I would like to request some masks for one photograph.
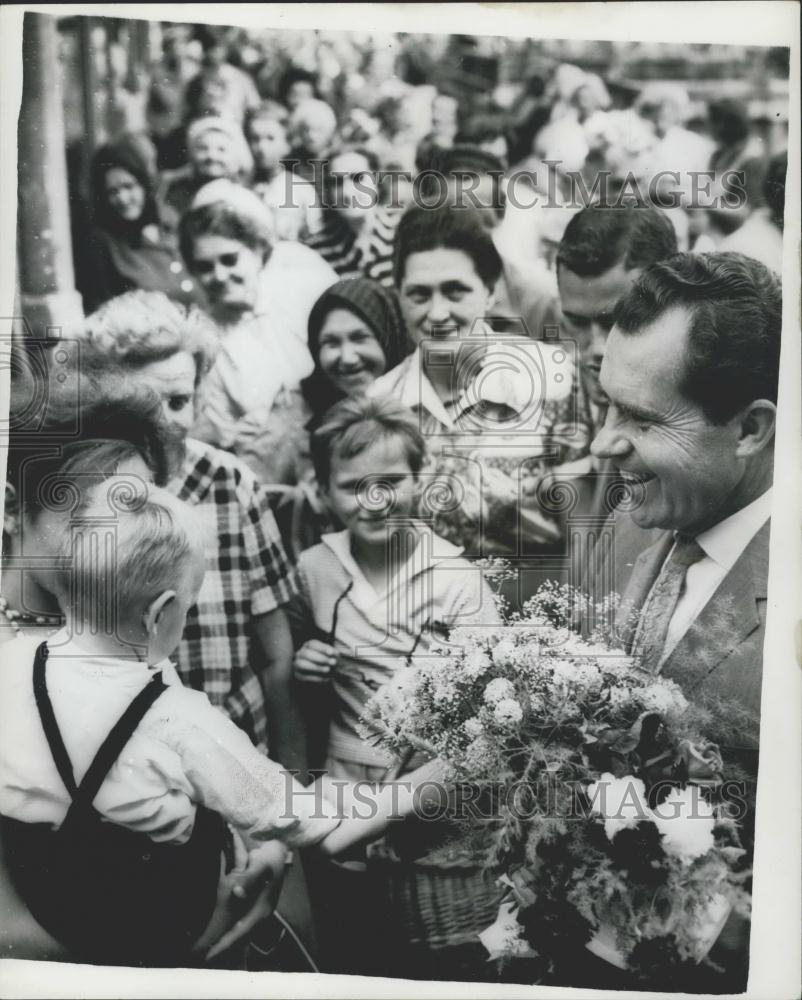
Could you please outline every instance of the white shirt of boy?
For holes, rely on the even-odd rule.
[[[303,552],[298,562],[300,598],[289,607],[298,627],[314,626],[318,637],[327,636],[339,655],[331,676],[335,701],[329,736],[328,756],[361,765],[388,768],[393,758],[362,735],[360,720],[366,700],[401,669],[409,669],[408,659],[414,650],[414,658],[429,656],[432,644],[443,639],[442,629],[463,625],[497,625],[500,619],[492,593],[480,570],[461,557],[462,549],[426,529],[408,527],[396,535],[398,559],[379,592],[367,580],[351,554],[348,530],[324,535],[321,543]]]
[[[277,838],[297,847],[317,842],[338,825],[333,806],[305,791],[276,764],[257,751],[246,735],[201,693],[184,687],[168,659],[152,668],[140,661],[85,654],[80,641],[61,630],[48,641],[46,684],[56,719],[79,785],[102,742],[133,699],[159,669],[168,689],[155,701],[113,765],[94,800],[94,807],[107,821],[146,834],[156,842],[185,843],[191,835],[198,803],[220,814],[249,841]],[[72,801],[57,771],[42,727],[33,692],[32,668],[39,637],[20,636],[3,646],[3,661],[0,667],[0,813],[23,822],[61,824]]]

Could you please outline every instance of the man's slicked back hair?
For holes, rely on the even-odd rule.
[[[558,275],[561,266],[582,277],[597,277],[620,263],[628,270],[644,267],[673,255],[678,251],[676,232],[666,213],[654,206],[629,204],[615,207],[596,205],[586,207],[571,218],[560,242],[556,259]]]
[[[637,335],[672,310],[686,310],[690,318],[685,356],[685,371],[681,386],[684,396],[701,406],[708,419],[717,424],[724,424],[753,400],[764,399],[776,404],[778,388],[782,313],[782,289],[779,277],[763,264],[742,254],[721,252],[705,254],[682,253],[646,269],[618,305],[615,318],[616,328],[626,335]]]

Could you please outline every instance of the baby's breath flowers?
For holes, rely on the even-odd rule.
[[[488,939],[495,955],[508,940],[508,955],[520,954],[523,938],[537,950],[538,927],[560,928],[559,934],[576,934],[580,948],[597,932],[609,931],[627,961],[637,961],[635,945],[654,939],[669,957],[700,959],[709,944],[690,913],[705,914],[712,898],[723,907],[747,908],[749,897],[741,885],[747,876],[735,823],[726,817],[716,796],[723,783],[722,755],[705,730],[711,715],[691,704],[674,681],[646,673],[599,627],[587,637],[576,630],[592,611],[589,599],[574,588],[548,584],[504,625],[457,627],[427,655],[399,666],[395,680],[376,693],[365,709],[365,726],[388,750],[403,758],[412,748],[442,759],[448,779],[481,791],[495,807],[478,818],[464,816],[465,843],[478,862],[517,883],[523,872],[535,900],[504,911]],[[659,886],[660,907],[653,905]],[[512,926],[517,916],[523,933]]]

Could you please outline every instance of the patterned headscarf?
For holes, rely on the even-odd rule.
[[[315,412],[322,413],[343,396],[335,389],[319,367],[319,349],[320,333],[327,315],[335,309],[346,309],[358,316],[370,328],[383,350],[388,372],[412,352],[412,345],[402,318],[396,292],[364,277],[338,281],[321,295],[311,310],[308,326],[308,347],[315,363],[315,371],[303,384],[304,394]]]

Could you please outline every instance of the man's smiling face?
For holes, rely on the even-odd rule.
[[[720,426],[710,421],[699,404],[687,398],[682,390],[690,315],[681,308],[667,312],[637,334],[624,334],[615,326],[609,335],[600,374],[600,385],[610,403],[605,423],[591,446],[594,455],[612,460],[628,478],[643,485],[642,504],[631,513],[634,521],[642,527],[680,530],[693,534],[713,525],[730,513],[729,504],[745,473],[744,461],[736,456],[740,432],[738,416]]]

